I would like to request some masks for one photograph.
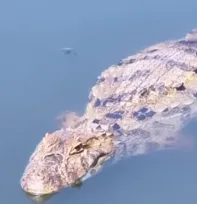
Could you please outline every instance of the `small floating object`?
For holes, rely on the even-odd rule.
[[[65,55],[72,54],[76,55],[76,52],[72,49],[74,48],[62,48],[61,50]]]

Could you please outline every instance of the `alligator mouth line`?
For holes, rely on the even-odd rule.
[[[105,165],[106,167],[107,161],[111,159],[111,155],[110,155],[103,153],[102,153],[92,164],[89,170],[88,171],[81,179],[77,180],[77,184],[78,183],[80,182],[81,184],[86,180],[96,175],[101,172],[104,167]]]

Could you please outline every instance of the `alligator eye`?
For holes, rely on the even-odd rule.
[[[70,155],[76,154],[82,152],[84,149],[83,143],[82,145],[81,143],[79,144],[72,149],[70,153]]]
[[[78,152],[82,150],[83,150],[83,146],[84,145],[81,144],[77,145],[74,149]]]

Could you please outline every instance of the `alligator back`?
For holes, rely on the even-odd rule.
[[[134,54],[122,60],[119,64],[111,66],[102,73],[98,78],[97,83],[93,87],[89,96],[89,102],[87,106],[85,114],[89,121],[89,125],[94,130],[102,129],[105,131],[111,131],[115,136],[121,150],[126,149],[127,154],[131,155],[142,154],[155,149],[161,149],[170,147],[177,143],[177,135],[182,127],[192,118],[196,116],[197,110],[196,100],[197,94],[197,30],[194,30],[185,36],[185,38],[163,42],[149,47],[136,54]]]

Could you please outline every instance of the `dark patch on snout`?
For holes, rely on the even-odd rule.
[[[59,189],[63,187],[62,184],[63,186],[62,181],[62,179],[60,175],[58,174],[57,174],[50,176],[49,179],[50,182],[54,188],[55,189]]]
[[[44,159],[45,159],[46,164],[50,166],[56,164],[61,164],[61,163],[63,159],[63,157],[59,154],[48,154],[50,155],[46,155]]]

